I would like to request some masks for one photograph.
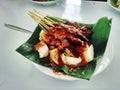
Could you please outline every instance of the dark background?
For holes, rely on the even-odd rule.
[[[106,0],[85,0],[88,1],[108,1]]]

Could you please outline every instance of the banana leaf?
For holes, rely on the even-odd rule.
[[[110,0],[111,5],[115,7],[117,7],[117,5],[116,5],[118,0]]]
[[[110,34],[111,24],[112,20],[107,18],[108,17],[103,17],[101,18],[96,22],[98,23],[92,24],[86,24],[77,22],[78,24],[82,26],[86,26],[90,27],[93,31],[93,33],[91,37],[90,39],[89,37],[90,42],[93,44],[94,48],[95,58],[85,66],[82,66],[74,68],[75,72],[70,72],[70,68],[65,65],[59,69],[63,71],[68,75],[75,77],[89,80],[93,74],[96,68],[98,60],[102,57],[103,57],[105,50],[108,40]],[[38,25],[33,33],[29,39],[24,43],[17,48],[16,51],[21,54],[25,57],[34,62],[40,65],[43,65],[49,67],[53,68],[51,66],[48,58],[40,58],[38,52],[34,49],[34,45],[38,43],[39,41],[39,34],[41,30],[41,27]],[[59,22],[64,23],[68,20],[55,17],[47,16],[44,18],[48,18],[54,21],[55,22]]]

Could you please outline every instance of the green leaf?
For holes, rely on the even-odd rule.
[[[32,35],[26,42],[16,49],[16,51],[23,55],[23,56],[36,63],[39,64],[50,67],[50,64],[49,59],[45,58],[39,58],[39,56],[38,52],[34,49],[34,45],[38,43],[39,41],[39,34],[41,30],[41,29],[38,25],[37,27]]]
[[[107,44],[108,39],[110,34],[111,26],[112,19],[109,20],[107,17],[104,17],[99,20],[98,21],[93,28],[93,33],[92,37],[90,41],[91,41],[94,47],[95,53],[95,57],[98,56],[102,55],[102,53],[103,55]]]
[[[117,5],[116,5],[118,0],[110,0],[111,5],[115,7],[117,7]]]
[[[111,25],[111,18],[110,20],[106,17],[102,17],[104,18],[99,19],[97,23],[95,24],[88,24],[80,23],[76,22],[82,26],[86,26],[90,27],[93,31],[93,35],[91,36],[90,40],[93,44],[95,49],[95,56],[94,60],[89,63],[85,66],[82,66],[74,68],[75,70],[74,74],[73,71],[71,74],[70,69],[70,68],[66,66],[61,67],[60,70],[62,69],[67,75],[73,76],[79,78],[81,78],[89,80],[93,74],[96,68],[97,62],[99,59],[100,58],[101,58],[104,53],[108,39],[109,37]],[[32,35],[26,42],[16,49],[16,51],[23,55],[23,56],[36,63],[42,65],[46,66],[51,67],[50,64],[50,62],[48,58],[39,58],[39,56],[38,52],[34,49],[34,45],[39,42],[39,34],[41,30],[41,29],[38,25],[37,27]],[[47,16],[46,18],[48,18],[52,20],[52,21],[65,23],[68,20],[59,18]]]

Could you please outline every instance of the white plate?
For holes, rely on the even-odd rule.
[[[95,71],[93,75],[93,77],[97,75],[105,69],[110,63],[112,59],[113,53],[112,43],[110,42],[108,42],[106,50],[104,56],[98,63]],[[71,77],[73,76],[63,75],[58,75],[53,73],[52,69],[49,68],[44,66],[39,65],[35,63],[32,64],[36,67],[34,68],[36,68],[43,73],[54,78],[64,80],[70,80],[68,81],[77,80],[81,80],[79,78]]]
[[[108,0],[107,2],[109,5],[111,7],[117,11],[120,12],[120,9],[119,9],[111,4],[111,0]]]
[[[41,1],[43,2],[38,1],[34,1],[32,0],[32,2],[37,4],[44,5],[51,5],[55,4],[58,0],[50,1]]]

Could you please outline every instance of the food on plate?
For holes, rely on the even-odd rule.
[[[68,20],[59,18],[57,17],[49,16],[43,13],[40,13],[35,10],[31,11],[30,11],[29,15],[38,23],[38,25],[31,37],[23,44],[18,48],[17,47],[17,52],[18,52],[30,60],[36,63],[44,66],[49,67],[56,73],[57,72],[61,72],[67,75],[72,76],[78,78],[88,79],[89,80],[92,76],[96,68],[98,60],[102,57],[103,57],[107,43],[109,36],[111,25],[111,19],[109,19],[106,17],[104,17],[98,20],[96,24],[85,24],[77,22],[72,22]]]
[[[120,0],[118,0],[116,6],[117,4],[117,8],[120,9]]]
[[[60,67],[66,65],[71,68],[85,65],[89,62],[93,60],[94,56],[94,48],[93,46],[88,39],[92,34],[92,30],[89,27],[85,26],[80,26],[78,23],[74,22],[67,21],[66,23],[54,22],[49,21],[51,20],[45,19],[37,19],[37,20],[35,19],[40,17],[36,16],[39,13],[34,14],[35,13],[32,13],[30,14],[35,21],[40,23],[42,25],[43,23],[43,29],[40,33],[39,39],[41,40],[36,44],[35,45],[35,50],[37,50],[39,54],[40,58],[47,57],[50,61],[50,63],[53,68]],[[38,22],[41,20],[43,22]],[[45,27],[46,25],[46,29]],[[47,25],[48,24],[50,25]]]
[[[89,42],[88,37],[91,37],[89,36],[93,34],[92,33],[91,29],[85,26],[79,26],[77,23],[67,22],[65,24],[61,23],[53,23],[53,27],[48,28],[47,31],[43,30],[40,33],[40,42],[39,42],[35,45],[35,49],[39,52],[40,58],[44,57],[48,57],[51,63],[57,64],[59,66],[68,65],[70,67],[74,67],[84,65],[93,60],[94,56],[94,50],[93,45]]]
[[[120,9],[120,0],[108,0],[108,1],[110,4],[111,5],[116,8]]]
[[[53,0],[32,0],[35,1],[43,2],[48,1],[55,1]]]

